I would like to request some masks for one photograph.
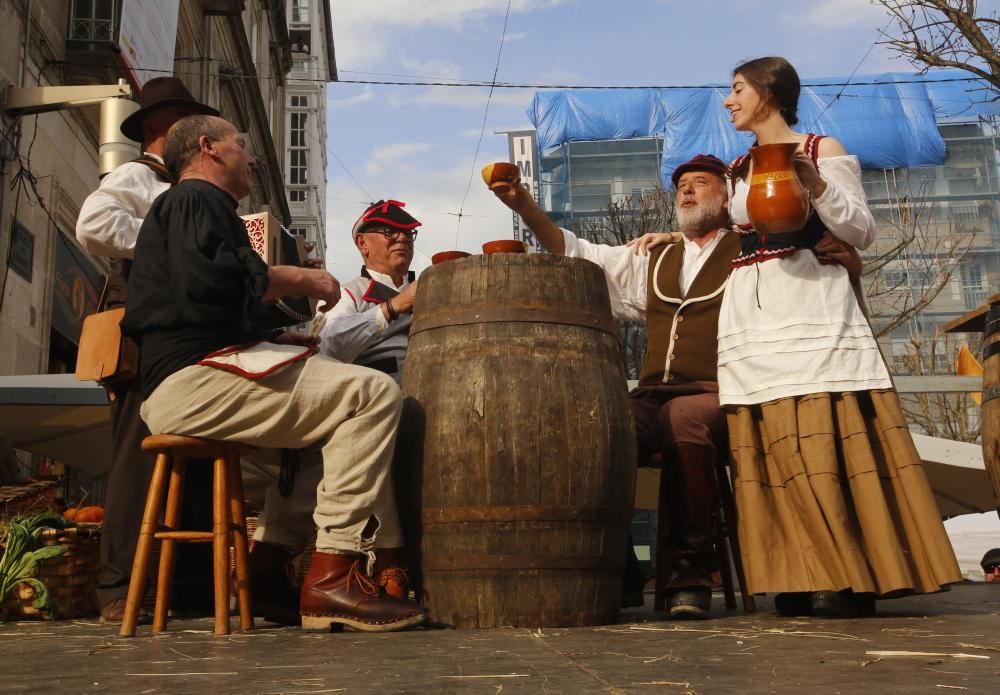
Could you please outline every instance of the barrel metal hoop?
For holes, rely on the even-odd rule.
[[[424,509],[422,514],[423,526],[429,526],[462,523],[516,522],[589,522],[622,523],[626,521],[625,510],[620,506],[595,506],[585,507],[562,505],[517,505],[515,506],[475,506],[428,508]]]
[[[464,309],[459,311],[443,310],[420,313],[413,321],[409,336],[428,330],[445,327],[483,323],[512,322],[534,322],[577,326],[599,330],[617,336],[613,319],[610,315],[591,313],[583,310],[574,312],[546,307],[509,306],[501,308]]]
[[[983,350],[983,360],[984,362],[990,358],[1000,353],[1000,340],[998,340],[985,346]]]
[[[984,338],[986,338],[997,332],[1000,332],[1000,304],[991,304],[986,315],[984,327]]]
[[[1000,398],[1000,384],[995,384],[984,388],[982,392],[982,403],[984,404],[992,400]]]
[[[518,570],[587,570],[602,569],[620,572],[625,553],[621,552],[614,556],[590,554],[586,555],[547,555],[543,554],[473,555],[457,553],[453,555],[423,555],[420,567],[425,571],[474,571],[478,570],[491,571]]]

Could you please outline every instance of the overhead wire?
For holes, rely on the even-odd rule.
[[[456,228],[456,247],[461,228],[462,214],[476,171],[477,161],[485,133],[490,105],[502,57],[511,4],[511,0],[508,0],[497,55],[493,77],[486,101],[481,129],[473,157],[469,180],[458,211],[458,218]]]

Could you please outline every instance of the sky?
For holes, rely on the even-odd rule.
[[[420,272],[436,251],[456,249],[477,253],[484,241],[512,237],[512,217],[485,186],[478,172],[487,163],[508,159],[505,131],[532,127],[526,113],[535,89],[495,89],[487,107],[488,87],[397,86],[352,84],[348,80],[388,81],[445,78],[490,82],[496,69],[498,82],[545,84],[612,85],[678,85],[728,82],[732,67],[751,58],[776,54],[788,58],[803,78],[914,70],[877,41],[890,20],[884,9],[865,0],[616,0],[512,0],[501,50],[507,2],[499,0],[332,0],[333,35],[340,81],[328,85],[327,267],[342,283],[356,276],[361,262],[350,236],[351,226],[370,201],[387,198],[406,202],[408,211],[422,222],[412,268]],[[979,1],[981,15],[997,10],[1000,0]]]

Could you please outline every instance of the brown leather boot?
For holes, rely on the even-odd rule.
[[[291,563],[291,550],[281,545],[253,540],[250,546],[249,560],[253,603],[253,614],[269,622],[287,625],[298,625],[300,620],[299,609],[299,590],[294,581],[294,570]]]
[[[388,595],[398,599],[409,599],[411,587],[407,569],[405,548],[380,548],[376,551],[376,573],[379,587]]]
[[[397,631],[426,622],[427,615],[423,608],[412,601],[399,599],[386,595],[365,572],[367,557],[356,554],[339,554],[317,551],[312,555],[312,563],[302,586],[300,602],[302,628],[308,630],[340,629],[345,625],[360,631],[373,632]]]

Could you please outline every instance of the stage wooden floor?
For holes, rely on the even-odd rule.
[[[1000,585],[966,584],[940,595],[880,602],[878,618],[856,620],[786,619],[772,614],[769,600],[759,601],[762,611],[751,616],[720,610],[721,596],[716,596],[715,619],[703,622],[672,622],[647,608],[623,612],[619,625],[573,629],[463,631],[431,629],[381,635],[351,633],[317,634],[263,625],[256,632],[213,638],[209,618],[172,621],[169,634],[152,637],[146,625],[135,639],[120,639],[114,628],[87,621],[0,623],[0,692],[77,693],[380,693],[565,693],[571,695],[590,693],[848,693],[852,695],[894,693],[1000,692]],[[885,652],[921,652],[913,656]]]

